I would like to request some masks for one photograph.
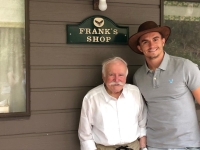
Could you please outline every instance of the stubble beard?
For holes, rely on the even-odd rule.
[[[159,56],[159,54],[155,56],[149,56],[148,59],[152,60],[158,58]]]
[[[160,53],[156,54],[153,56],[149,56],[148,59],[151,60],[156,59],[161,55],[161,51]]]

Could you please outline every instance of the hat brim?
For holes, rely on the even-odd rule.
[[[165,38],[166,42],[171,32],[171,29],[167,26],[161,26],[163,27],[158,27],[150,29],[140,32],[139,32],[135,34],[130,37],[128,43],[130,48],[135,52],[139,54],[140,54],[144,55],[143,54],[137,47],[138,43],[138,39],[143,35],[150,32],[158,32],[162,34],[163,38]]]

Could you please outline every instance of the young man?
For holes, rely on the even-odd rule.
[[[200,103],[200,72],[197,65],[187,59],[168,55],[163,49],[165,43],[169,36],[171,31],[169,27],[165,26],[159,27],[154,21],[147,21],[140,25],[137,33],[131,36],[129,40],[129,46],[136,53],[144,55],[146,62],[142,67],[138,69],[134,76],[134,82],[139,88],[147,104],[148,109],[147,118],[147,142],[148,150],[173,149],[200,149],[200,135],[194,100]]]
[[[127,64],[122,58],[118,57],[114,57],[107,60],[103,63],[102,70],[102,76],[104,83],[100,85],[89,91],[86,95],[83,100],[80,121],[78,130],[81,148],[81,150],[118,150],[122,149],[127,150],[139,150],[139,148],[146,148],[146,108],[143,102],[139,89],[135,85],[126,84],[126,79],[128,72]],[[140,137],[140,142],[137,141]]]

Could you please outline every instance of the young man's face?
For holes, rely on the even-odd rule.
[[[144,54],[145,58],[150,59],[155,59],[162,55],[164,53],[163,48],[163,47],[165,43],[165,39],[160,36],[162,35],[158,32],[149,32],[151,33],[147,33],[141,36],[139,40],[139,45],[136,47]]]
[[[103,80],[106,87],[107,92],[112,96],[114,94],[121,93],[122,90],[124,85],[126,82],[126,78],[127,68],[125,64],[123,62],[119,61],[115,61],[113,62],[112,62],[108,64],[107,65],[105,69],[105,77],[103,74]]]

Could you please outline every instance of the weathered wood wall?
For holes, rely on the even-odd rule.
[[[134,53],[127,45],[90,45],[66,44],[66,24],[77,24],[86,18],[93,15],[102,15],[109,18],[119,25],[124,26],[129,26],[130,35],[136,32],[139,24],[150,19],[160,24],[160,0],[108,0],[108,9],[104,12],[93,10],[93,0],[29,0],[30,38],[30,71],[31,79],[30,83],[31,99],[31,116],[27,118],[17,118],[1,119],[0,124],[0,150],[79,150],[79,142],[77,134],[82,99],[88,90],[102,83],[101,74],[101,64],[103,60],[112,56],[119,56],[125,59],[129,65],[129,71],[128,82],[131,83],[133,74],[138,67],[143,64],[143,57]]]

